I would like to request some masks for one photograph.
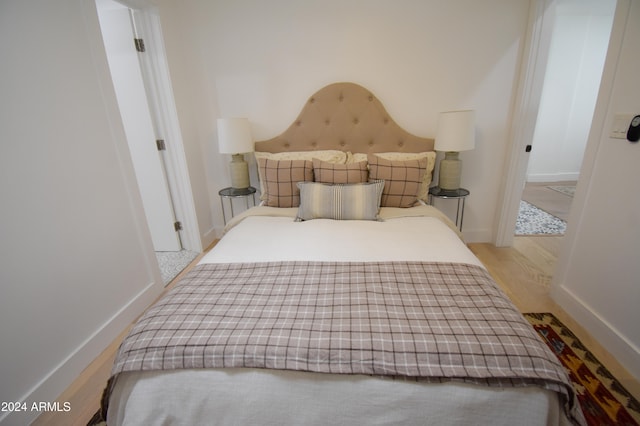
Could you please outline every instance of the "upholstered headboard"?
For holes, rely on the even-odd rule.
[[[399,126],[389,115],[380,101],[369,91],[355,83],[334,83],[323,88],[310,97],[298,117],[285,132],[275,138],[255,142],[255,150],[262,152],[273,152],[325,150],[330,149],[363,153],[390,152],[420,152],[433,151],[434,143],[433,139],[423,138],[410,134]]]

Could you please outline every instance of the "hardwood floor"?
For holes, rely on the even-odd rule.
[[[523,192],[522,199],[551,214],[567,222],[572,199],[571,197],[549,188],[550,185],[567,185],[576,186],[576,181],[561,181],[563,182],[541,183],[526,183]]]
[[[549,289],[562,237],[544,236],[527,236],[525,237],[515,237],[514,246],[509,248],[498,248],[491,244],[483,243],[469,244],[469,247],[484,264],[497,282],[521,312],[551,312],[570,329],[636,399],[640,399],[640,383],[584,328],[565,312],[549,295]]]
[[[626,388],[638,399],[640,399],[640,383],[636,380],[582,327],[578,324],[555,303],[549,295],[549,288],[562,237],[544,236],[535,237],[516,237],[514,246],[509,248],[498,248],[491,244],[485,243],[468,244],[470,248],[483,263],[497,282],[521,312],[551,312],[574,332],[578,337]],[[102,392],[107,381],[116,350],[125,333],[124,331],[77,379],[60,397],[57,401],[71,403],[72,409],[69,413],[44,413],[32,424],[39,425],[85,425],[99,408]],[[178,279],[200,259],[198,257],[178,278]]]

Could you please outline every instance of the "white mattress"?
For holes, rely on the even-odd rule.
[[[555,393],[537,388],[492,388],[460,383],[430,384],[355,375],[341,375],[254,369],[212,369],[200,371],[188,370],[157,372],[125,373],[118,378],[109,406],[108,421],[110,426],[168,424],[185,425],[212,424],[227,425],[259,424],[263,425],[392,424],[460,425],[473,424],[512,425],[549,425],[568,424]],[[298,260],[340,261],[424,260],[461,262],[480,265],[479,261],[462,242],[454,226],[430,205],[410,209],[383,209],[381,216],[386,220],[378,222],[317,220],[294,223],[295,209],[256,208],[231,222],[227,233],[201,263]]]

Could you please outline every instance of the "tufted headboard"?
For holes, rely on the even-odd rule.
[[[363,153],[390,152],[420,152],[433,151],[434,140],[413,135],[403,129],[391,119],[381,102],[369,91],[357,84],[344,82],[331,84],[321,89],[309,98],[296,120],[280,135],[268,140],[255,142],[255,150],[262,152],[273,152],[325,150],[330,149]]]

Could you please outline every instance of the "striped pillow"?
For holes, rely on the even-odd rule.
[[[301,221],[313,219],[360,220],[378,220],[381,197],[385,182],[379,180],[364,183],[352,184],[327,184],[315,182],[301,182],[297,184],[300,191],[300,205],[296,220]]]
[[[417,203],[421,184],[427,167],[427,158],[402,161],[392,161],[370,154],[368,157],[370,179],[375,180],[383,179],[386,183],[382,197],[381,206],[386,207],[412,207]]]

